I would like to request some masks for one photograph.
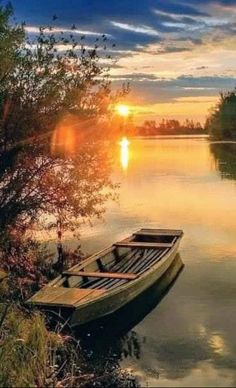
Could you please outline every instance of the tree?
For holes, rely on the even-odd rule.
[[[64,229],[69,228],[73,231],[83,222],[102,215],[105,209],[103,204],[115,195],[114,191],[115,187],[110,178],[111,167],[109,149],[100,141],[103,136],[101,123],[105,120],[110,105],[124,91],[112,92],[108,71],[101,62],[98,53],[98,41],[93,48],[87,49],[83,36],[77,43],[72,32],[68,37],[49,28],[41,28],[37,37],[32,41],[25,37],[23,26],[12,27],[10,20],[12,10],[10,6],[0,8],[0,29],[6,39],[1,40],[0,69],[4,69],[0,82],[0,256],[0,261],[6,268],[12,255],[13,237],[17,232],[17,244],[25,243],[27,237],[32,236],[33,227],[41,222],[45,228],[56,227],[58,220]],[[23,273],[27,276],[27,261],[18,257],[19,262],[26,263]],[[107,39],[103,35],[100,40],[102,46]],[[20,249],[17,256],[23,256]]]
[[[221,140],[226,139],[235,139],[236,137],[236,90],[220,94],[220,98],[216,106],[212,111],[206,121],[205,126],[206,131],[208,132],[213,139]]]
[[[5,38],[1,40],[2,54],[0,58],[0,69],[9,68],[2,73],[0,85],[0,154],[2,162],[0,168],[1,183],[0,188],[0,222],[2,231],[6,226],[16,223],[19,218],[21,223],[26,220],[36,220],[42,212],[59,216],[65,219],[67,213],[67,219],[84,218],[94,215],[100,215],[102,211],[100,205],[107,199],[108,194],[102,194],[104,187],[113,188],[109,178],[109,163],[104,150],[95,143],[98,136],[96,128],[107,112],[110,102],[116,98],[116,94],[112,94],[107,68],[100,64],[97,41],[93,49],[87,49],[83,37],[77,43],[72,32],[67,38],[63,35],[56,36],[52,29],[41,28],[35,40],[24,39],[24,31],[23,26],[13,28],[9,21],[12,11],[11,7],[0,8],[0,27]],[[62,141],[65,153],[58,152],[58,140]],[[68,141],[74,144],[73,154],[68,148]],[[100,39],[102,45],[107,38],[103,36]],[[56,138],[62,127],[61,139]],[[64,52],[59,49],[63,43]]]
[[[9,18],[13,15],[13,11],[12,6],[9,4],[5,7],[0,6],[0,60],[1,64],[0,71],[0,81],[1,89],[5,84],[9,76],[14,69],[20,57],[20,53],[19,49],[24,40],[25,36],[23,26],[11,26],[9,23]]]
[[[17,142],[44,135],[50,133],[61,118],[68,113],[77,115],[80,120],[98,118],[106,112],[111,94],[110,83],[108,79],[106,69],[100,65],[97,48],[87,50],[83,42],[78,48],[72,34],[68,40],[58,37],[41,27],[38,37],[32,43],[28,40],[19,43],[18,34],[15,41],[11,41],[12,49],[4,52],[9,51],[10,59],[3,62],[8,62],[12,59],[14,51],[17,59],[9,69],[4,83],[1,83],[0,92],[0,110],[2,118],[0,129],[0,145],[5,150]],[[64,52],[58,51],[61,44],[66,48]]]

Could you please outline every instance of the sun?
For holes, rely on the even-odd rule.
[[[116,110],[119,115],[125,117],[127,117],[129,115],[130,111],[128,106],[126,105],[120,104],[116,106]]]

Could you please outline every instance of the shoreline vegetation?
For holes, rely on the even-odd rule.
[[[208,134],[206,130],[199,121],[195,123],[193,120],[186,119],[184,122],[182,122],[173,119],[169,120],[164,118],[159,124],[155,121],[147,120],[141,126],[137,126],[134,131],[133,136],[168,136],[187,135],[185,136],[192,135],[206,135]]]

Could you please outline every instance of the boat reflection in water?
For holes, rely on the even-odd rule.
[[[93,359],[95,363],[108,362],[116,358],[117,362],[128,356],[131,356],[139,358],[141,349],[141,340],[136,332],[132,329],[140,322],[157,306],[173,286],[184,266],[178,253],[172,264],[162,277],[152,286],[134,300],[111,315],[78,329],[75,334],[80,340],[81,347],[89,357],[90,361]]]

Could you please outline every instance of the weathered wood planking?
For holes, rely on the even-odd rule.
[[[55,287],[47,286],[41,290],[36,294],[32,297],[30,298],[30,302],[35,302],[39,303],[41,302],[46,303],[50,303],[57,297],[62,295],[66,293],[67,288],[61,287]]]
[[[104,278],[123,279],[129,280],[133,280],[137,278],[137,275],[130,273],[118,273],[100,272],[94,272],[76,271],[66,271],[62,273],[65,276],[78,276],[87,277]]]
[[[140,248],[170,248],[174,245],[171,243],[157,243],[153,242],[149,243],[145,242],[135,242],[131,241],[131,242],[122,241],[114,244],[117,247],[125,247],[129,248],[133,247]]]
[[[140,236],[144,235],[151,236],[182,236],[183,232],[180,230],[174,230],[154,229],[141,229],[141,230],[134,233],[133,234],[133,235]]]
[[[92,300],[97,297],[100,296],[106,292],[106,291],[102,289],[98,290],[85,289],[71,288],[67,288],[65,293],[55,298],[52,303],[55,304],[65,305],[69,306],[73,306],[80,302],[81,303],[85,301],[86,300]]]
[[[69,306],[70,307],[75,305],[80,302],[84,299],[92,299],[105,293],[106,291],[102,289],[98,290],[84,289],[73,288],[55,287],[47,287],[46,289],[42,289],[41,291],[37,293],[37,297],[33,297],[28,301],[41,304],[47,304],[49,303],[55,305]]]

